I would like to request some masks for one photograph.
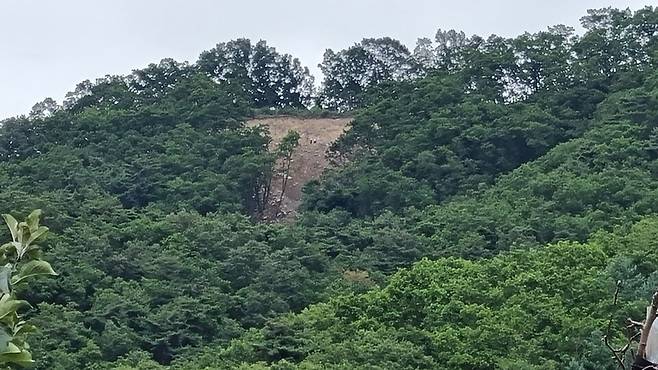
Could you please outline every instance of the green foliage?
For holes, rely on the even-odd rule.
[[[434,40],[422,39],[413,52],[391,38],[367,39],[341,52],[328,51],[321,68],[326,74],[319,96],[315,97],[308,72],[297,60],[261,42],[241,39],[219,44],[192,64],[166,59],[124,76],[112,76],[79,84],[60,107],[49,99],[37,104],[30,116],[7,119],[0,128],[0,200],[10,212],[39,208],[49,215],[52,261],[63,276],[26,285],[34,276],[54,273],[35,247],[45,233],[34,213],[22,223],[6,216],[12,242],[3,246],[4,262],[0,260],[0,321],[7,335],[0,335],[0,347],[24,346],[14,313],[26,303],[39,308],[30,319],[40,333],[29,338],[37,369],[495,369],[611,369],[613,365],[600,339],[608,316],[641,318],[647,298],[658,282],[656,244],[658,205],[658,90],[655,61],[656,10],[648,7],[635,13],[608,9],[590,12],[584,21],[587,32],[580,37],[564,26],[512,38],[471,36],[455,31],[439,31]],[[243,124],[248,115],[283,112],[311,116],[349,111],[354,117],[349,129],[328,152],[335,166],[307,186],[298,218],[284,224],[257,223],[259,216],[273,203],[272,181],[280,175],[284,191],[300,134],[292,131],[274,151],[266,130]],[[624,281],[621,306],[613,311],[610,300],[616,280]],[[614,342],[622,341],[621,331],[613,330]]]
[[[41,253],[41,248],[37,243],[43,241],[48,231],[47,227],[39,225],[42,210],[35,210],[26,217],[25,221],[19,222],[10,214],[3,214],[2,216],[10,232],[11,240],[0,247],[0,342],[0,366],[6,366],[17,365],[22,367],[31,365],[33,362],[30,347],[26,341],[26,336],[36,330],[35,326],[27,322],[24,317],[19,311],[31,307],[27,301],[18,299],[17,292],[25,283],[36,277],[45,275],[52,276],[57,275],[48,262],[40,259]]]
[[[319,66],[325,76],[320,94],[318,98],[318,105],[331,110],[344,111],[356,108],[362,104],[363,94],[366,90],[385,81],[394,80],[404,80],[415,77],[418,72],[418,67],[411,57],[409,50],[397,40],[386,37],[377,39],[365,39],[351,47],[336,53],[330,49],[325,52],[323,61]]]
[[[454,76],[438,75],[413,83],[385,85],[372,98],[377,102],[357,114],[348,132],[332,147],[333,155],[338,161],[350,161],[320,187],[310,188],[305,208],[325,211],[335,208],[347,209],[358,216],[372,216],[384,209],[398,211],[411,205],[421,207],[427,204],[427,200],[415,194],[419,188],[431,187],[433,200],[441,201],[455,194],[478,189],[491,184],[497,176],[541,156],[557,144],[580,134],[590,125],[589,120],[583,117],[577,120],[557,116],[537,103],[528,102],[506,105],[482,101],[482,97],[467,94]],[[365,177],[378,181],[388,176],[403,179],[405,188],[388,190],[389,196],[404,198],[416,197],[417,203],[390,203],[382,196],[369,197],[368,190],[359,185]],[[368,204],[375,201],[383,205]]]
[[[656,276],[656,265],[647,266],[645,261],[655,261],[658,220],[651,218],[638,223],[629,231],[617,234],[601,233],[587,244],[566,242],[533,249],[521,249],[504,253],[494,258],[475,262],[456,258],[444,258],[434,261],[424,260],[394,275],[385,287],[364,294],[338,297],[326,304],[314,305],[299,314],[282,317],[269,324],[256,335],[234,342],[217,356],[214,362],[204,362],[205,367],[233,362],[232,368],[238,368],[238,363],[267,361],[273,370],[282,363],[293,362],[296,369],[333,368],[388,368],[483,369],[493,368],[516,369],[615,369],[600,339],[610,313],[621,323],[625,317],[641,315],[654,286],[638,287],[647,283],[647,277]],[[623,289],[622,307],[616,309],[611,306],[611,296],[617,278],[630,282]],[[618,265],[621,260],[631,261],[624,276],[619,274]],[[237,349],[250,355],[243,358],[230,354]],[[618,340],[624,337],[620,329],[612,333]],[[191,359],[184,367],[194,368],[197,364]]]
[[[532,34],[526,33],[515,38],[508,38],[492,35],[485,39],[476,35],[468,37],[462,32],[438,29],[434,39],[419,38],[413,53],[397,41],[389,38],[367,39],[347,49],[337,52],[327,49],[321,68],[325,76],[318,99],[321,106],[332,109],[349,110],[366,106],[370,100],[363,95],[385,82],[412,80],[438,71],[454,75],[461,79],[466,90],[494,103],[515,102],[533,98],[546,99],[547,95],[577,87],[606,91],[612,83],[623,83],[622,73],[637,74],[651,65],[654,57],[656,12],[652,6],[635,11],[607,8],[589,11],[580,21],[587,32],[582,36],[575,36],[573,28],[560,25]]]
[[[198,69],[221,83],[237,84],[251,101],[255,108],[302,108],[310,105],[314,91],[313,84],[313,78],[306,67],[302,67],[299,60],[287,54],[280,54],[262,39],[254,45],[247,39],[238,39],[225,43],[220,43],[214,48],[201,54],[197,64]]]

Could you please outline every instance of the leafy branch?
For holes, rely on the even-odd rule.
[[[25,340],[25,336],[37,328],[27,322],[19,312],[20,310],[32,307],[27,301],[18,299],[15,293],[15,287],[25,283],[35,277],[43,275],[57,275],[49,263],[41,259],[41,248],[37,243],[43,241],[48,232],[48,228],[40,225],[41,210],[35,210],[24,221],[19,222],[12,216],[4,213],[2,216],[10,231],[13,240],[0,246],[0,364],[9,367],[13,365],[26,366],[33,363],[29,345]]]

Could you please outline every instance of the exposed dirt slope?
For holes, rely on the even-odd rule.
[[[300,135],[299,146],[293,156],[289,179],[280,210],[266,215],[269,219],[276,218],[291,219],[300,204],[302,187],[311,180],[318,179],[328,164],[325,154],[331,143],[341,135],[351,119],[347,118],[300,118],[284,116],[252,119],[247,124],[251,126],[264,125],[268,127],[275,147],[290,130],[296,130]],[[272,187],[272,199],[279,199],[281,188],[282,176],[278,173],[273,180]]]

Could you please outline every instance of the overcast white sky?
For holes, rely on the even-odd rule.
[[[66,92],[73,90],[78,82],[111,74],[124,74],[166,57],[194,62],[200,53],[220,42],[240,37],[265,40],[280,51],[295,55],[315,73],[325,48],[342,49],[366,37],[392,36],[412,47],[418,37],[433,36],[437,28],[463,30],[468,34],[513,36],[526,31],[538,31],[555,24],[578,26],[578,20],[589,8],[612,7],[637,9],[647,5],[658,5],[658,0],[335,0],[316,1],[304,0],[78,0],[0,0],[0,119],[15,115],[28,113],[33,104],[49,96],[61,102]]]

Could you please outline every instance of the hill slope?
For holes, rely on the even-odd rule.
[[[245,123],[256,111],[289,108],[297,113],[313,95],[298,61],[245,39],[219,45],[191,65],[167,60],[125,76],[109,76],[94,83],[81,83],[62,108],[43,103],[28,116],[7,120],[0,125],[0,192],[4,210],[21,217],[34,208],[42,208],[51,232],[44,254],[61,275],[18,293],[37,308],[30,319],[40,330],[29,338],[37,369],[145,370],[166,369],[447,369],[611,370],[615,367],[599,340],[611,314],[616,318],[615,342],[622,340],[623,317],[641,318],[647,298],[658,283],[658,257],[655,252],[658,208],[658,11],[648,8],[636,13],[611,9],[590,12],[584,19],[585,35],[579,37],[563,27],[507,39],[499,37],[460,39],[454,32],[446,45],[426,45],[430,63],[425,69],[406,69],[411,56],[389,39],[370,40],[338,54],[328,52],[322,95],[334,103],[346,96],[356,103],[348,131],[331,148],[346,165],[326,169],[325,150],[349,122],[271,117]],[[301,147],[293,160],[292,185],[285,207],[295,208],[304,182],[303,204],[294,223],[256,223],[267,203],[280,151],[269,151],[291,128],[301,133]],[[624,281],[619,311],[609,305],[616,280]]]
[[[290,179],[280,208],[281,216],[291,220],[301,202],[303,186],[310,181],[318,179],[324,170],[329,164],[326,153],[332,143],[339,138],[352,118],[299,118],[288,116],[278,116],[276,117],[256,118],[246,122],[249,127],[263,126],[267,128],[272,139],[272,144],[276,147],[287,133],[291,130],[297,131],[300,135],[299,147],[294,151]],[[277,174],[273,182],[273,193],[277,200],[281,190],[281,174]]]

